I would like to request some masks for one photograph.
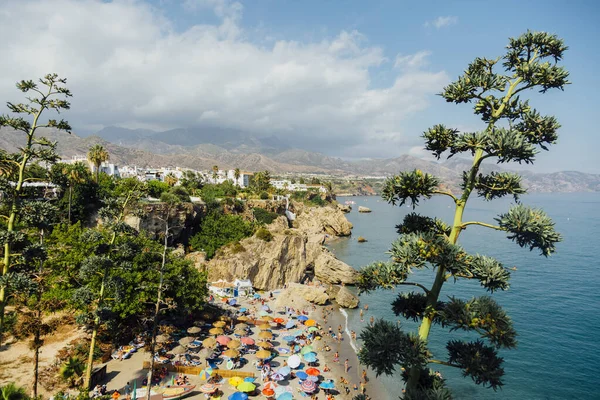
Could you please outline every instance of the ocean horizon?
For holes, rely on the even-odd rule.
[[[512,273],[509,290],[496,292],[492,295],[505,309],[513,321],[518,334],[517,349],[500,351],[500,356],[504,358],[504,386],[496,391],[475,384],[470,377],[464,378],[460,370],[444,366],[432,366],[443,374],[456,399],[529,399],[533,400],[558,399],[600,399],[600,391],[594,378],[600,370],[600,342],[595,338],[600,329],[600,314],[597,309],[600,304],[600,252],[596,246],[597,238],[600,233],[600,193],[568,193],[536,194],[522,196],[521,203],[543,209],[555,220],[557,230],[563,235],[563,241],[557,245],[557,252],[547,258],[519,246],[506,238],[505,233],[478,226],[471,226],[461,234],[459,243],[468,251],[497,257],[506,267],[517,267]],[[379,197],[338,197],[340,203],[350,200],[355,201],[352,212],[345,215],[354,225],[352,237],[335,240],[329,246],[337,257],[357,269],[374,261],[389,259],[386,253],[397,236],[395,227],[412,208],[389,205]],[[348,328],[360,333],[371,316],[393,321],[400,320],[405,330],[416,330],[417,324],[394,315],[390,304],[400,291],[411,291],[409,287],[400,286],[393,290],[381,290],[360,296],[361,308],[368,303],[369,309],[361,323],[358,309],[346,311]],[[464,220],[477,220],[492,223],[495,216],[507,210],[514,201],[507,198],[489,202],[472,197],[467,205]],[[463,332],[452,332],[435,325],[431,331],[429,343],[434,356],[439,359],[448,358],[445,346],[449,338],[473,339],[477,336]],[[441,299],[453,296],[467,299],[489,293],[476,282],[461,280],[455,283],[449,280],[443,287]],[[444,197],[436,197],[423,202],[415,211],[425,215],[437,216],[450,223],[454,210],[453,203]],[[397,373],[391,376],[380,376],[381,381],[392,398],[396,398],[404,384]],[[430,269],[414,272],[410,280],[430,285],[434,278]],[[371,208],[372,213],[364,214],[356,212],[360,205]],[[369,242],[357,243],[357,236],[364,236]]]

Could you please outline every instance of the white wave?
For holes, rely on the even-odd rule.
[[[348,315],[346,311],[344,309],[340,308],[339,310],[342,315],[344,316],[345,320],[345,325],[344,330],[347,335],[349,339],[349,342],[354,351],[358,354],[358,350],[355,343],[352,338],[350,331],[348,327]]]

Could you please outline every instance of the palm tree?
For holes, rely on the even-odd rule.
[[[59,375],[63,380],[68,381],[71,386],[74,386],[76,378],[80,377],[83,373],[85,369],[84,363],[77,357],[69,357],[69,359],[61,366],[59,371]]]
[[[63,168],[62,173],[66,176],[67,180],[67,184],[69,188],[68,209],[68,221],[71,225],[71,212],[72,190],[74,185],[85,182],[85,179],[80,172],[76,165],[71,167],[67,167]]]
[[[234,172],[234,176],[236,185],[239,185],[239,179],[241,175],[240,170],[239,168],[235,168]]]
[[[98,184],[99,173],[101,164],[109,159],[109,154],[107,150],[100,144],[95,144],[88,152],[87,157],[89,161],[94,165],[96,169],[95,173],[96,173],[95,179]]]
[[[166,183],[171,187],[175,185],[178,181],[177,177],[172,173],[170,173],[166,175],[164,181]]]
[[[26,390],[24,388],[17,386],[13,383],[10,383],[0,388],[0,400],[28,400],[31,398],[27,394]]]
[[[219,169],[217,165],[214,165],[212,168],[213,173],[212,176],[216,184],[216,181],[218,174]]]

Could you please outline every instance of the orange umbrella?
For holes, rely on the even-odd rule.
[[[262,390],[262,394],[266,396],[273,396],[275,393],[274,389],[266,388]]]
[[[306,323],[303,323],[307,326],[314,326],[316,325],[316,321],[314,319],[310,319],[304,322]]]
[[[305,370],[305,373],[312,376],[316,376],[320,375],[320,373],[319,369],[312,367]]]
[[[278,318],[274,318],[273,321],[279,324],[282,324],[286,321],[283,318],[277,317]]]

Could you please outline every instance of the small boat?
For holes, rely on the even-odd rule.
[[[345,202],[346,205],[351,205],[356,204],[356,202],[351,200],[348,200],[346,201]]]

